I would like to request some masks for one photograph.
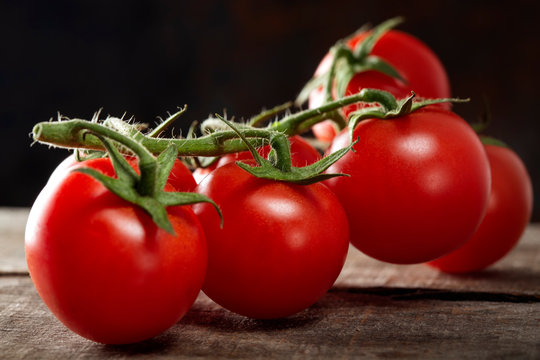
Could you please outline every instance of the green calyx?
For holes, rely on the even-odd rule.
[[[354,129],[359,122],[363,120],[372,118],[383,119],[392,119],[402,117],[426,106],[435,104],[448,102],[457,103],[468,102],[469,99],[448,98],[434,99],[428,99],[416,101],[414,91],[409,97],[398,100],[390,93],[382,90],[374,89],[362,89],[360,94],[363,94],[367,102],[379,104],[375,106],[364,107],[354,112],[349,115],[349,136],[352,142]]]
[[[204,195],[196,193],[168,192],[164,191],[167,180],[178,154],[177,148],[173,145],[168,146],[157,158],[135,140],[106,128],[88,129],[83,136],[94,136],[100,140],[108,153],[116,174],[116,178],[110,177],[92,168],[81,168],[74,170],[93,177],[104,185],[107,189],[121,198],[140,207],[146,211],[157,225],[173,235],[176,234],[168,218],[166,207],[170,206],[187,205],[202,202],[209,202],[216,208],[221,218],[221,212],[215,203]],[[116,141],[136,154],[139,160],[140,175],[133,169],[109,138]]]
[[[471,126],[478,135],[483,145],[489,145],[510,148],[507,144],[500,140],[496,138],[481,134],[488,129],[492,122],[492,118],[488,99],[484,95],[483,102],[483,111],[480,117],[479,121],[471,124]]]
[[[359,32],[364,32],[367,30],[364,26],[347,39],[339,40],[329,51],[332,57],[332,62],[328,72],[313,78],[307,83],[301,91],[296,100],[296,104],[300,105],[306,101],[312,91],[322,86],[325,94],[325,103],[333,99],[332,91],[335,86],[338,99],[345,96],[346,89],[351,79],[358,73],[373,70],[405,82],[406,81],[394,67],[383,59],[371,54],[374,46],[381,37],[388,31],[403,22],[403,18],[397,17],[386,21],[373,28],[363,41],[362,41],[352,49],[347,45],[347,40],[355,35]]]
[[[310,165],[303,167],[294,167],[291,163],[290,143],[286,135],[278,131],[271,131],[269,138],[270,144],[272,148],[267,159],[263,158],[257,151],[253,145],[247,140],[241,130],[232,123],[217,114],[217,117],[234,130],[245,143],[258,166],[251,166],[240,161],[236,162],[237,165],[254,176],[260,178],[293,183],[303,185],[307,185],[322,181],[337,176],[349,176],[345,174],[325,174],[324,171],[348,152],[352,148],[353,144],[343,149],[337,151]]]
[[[502,147],[509,148],[509,146],[507,144],[500,140],[490,136],[483,135],[479,135],[480,141],[481,139],[482,144],[487,145],[497,146]]]

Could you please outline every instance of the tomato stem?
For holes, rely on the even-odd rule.
[[[285,103],[274,107],[274,108],[264,111],[263,111],[259,114],[251,118],[248,122],[249,126],[256,127],[260,126],[262,123],[268,120],[272,117],[288,109],[292,106],[293,102],[287,102]]]
[[[171,143],[177,147],[180,156],[217,156],[229,153],[233,153],[247,150],[247,146],[233,130],[216,131],[210,134],[196,138],[183,139],[169,138],[156,138],[143,134],[133,126],[124,123],[131,135],[128,143],[124,143],[128,148],[137,149],[141,147],[153,154],[158,154],[165,150]],[[96,132],[122,143],[121,134],[106,125],[79,119],[51,122],[42,122],[35,125],[33,129],[33,136],[36,141],[64,148],[76,148],[94,150],[104,150],[104,146],[99,139],[93,136],[83,136],[85,130]],[[287,116],[282,119],[271,124],[266,128],[255,128],[247,126],[241,127],[242,133],[254,147],[259,147],[265,145],[273,134],[277,131],[289,136],[301,133],[309,129],[312,125],[335,115],[335,110],[347,105],[364,100],[366,94],[355,94],[326,104],[318,108],[306,110]]]
[[[271,137],[270,144],[272,148],[275,153],[275,160],[274,165],[283,172],[287,172],[291,171],[292,165],[291,161],[292,161],[291,157],[290,144],[287,136],[281,133],[277,133],[277,134]]]
[[[404,82],[407,82],[394,67],[383,59],[377,56],[372,54],[372,50],[379,39],[387,32],[404,21],[402,17],[397,17],[388,20],[378,25],[368,32],[366,37],[352,49],[347,42],[351,37],[339,40],[331,48],[329,53],[332,58],[331,65],[326,73],[315,76],[304,86],[296,100],[297,105],[304,103],[308,98],[312,91],[322,86],[326,102],[332,101],[334,97],[334,91],[337,98],[343,98],[346,94],[347,87],[352,78],[359,73],[369,71],[376,71]],[[362,27],[355,34],[359,32],[367,32],[366,27]]]
[[[177,120],[187,109],[187,105],[183,105],[185,106],[175,113],[171,115],[166,119],[163,121],[147,135],[150,137],[157,137],[162,134],[163,130],[164,131],[171,126],[173,122]]]

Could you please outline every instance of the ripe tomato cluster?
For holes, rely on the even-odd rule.
[[[464,120],[450,110],[449,103],[413,103],[411,91],[421,98],[447,98],[451,95],[448,77],[439,59],[425,44],[410,35],[392,29],[377,33],[377,29],[356,34],[345,42],[346,47],[325,55],[313,79],[325,77],[327,86],[319,85],[310,89],[309,108],[319,108],[339,97],[341,88],[348,95],[363,94],[368,88],[387,91],[393,101],[357,102],[343,107],[333,115],[352,121],[340,133],[329,119],[311,127],[316,137],[329,144],[324,157],[301,136],[290,136],[284,153],[278,139],[255,151],[238,129],[234,129],[250,151],[221,155],[209,168],[190,171],[177,157],[158,156],[157,161],[140,149],[142,134],[137,134],[137,143],[104,129],[111,138],[132,150],[137,156],[123,156],[102,139],[109,156],[79,162],[70,156],[55,170],[31,210],[25,236],[28,268],[40,296],[60,321],[80,335],[101,343],[130,343],[153,337],[178,322],[191,306],[201,289],[216,303],[239,314],[260,319],[287,317],[309,307],[330,289],[344,265],[350,243],[369,256],[386,262],[401,264],[425,263],[446,272],[479,271],[503,257],[517,243],[531,215],[532,189],[526,169],[516,153],[490,140],[487,146]],[[284,177],[258,176],[252,170],[265,165]],[[349,77],[331,73],[362,69]],[[345,62],[337,57],[344,53],[359,64]],[[203,146],[214,146],[214,138]],[[199,195],[194,199],[181,192]],[[371,48],[358,48],[372,42]]]
[[[348,173],[351,177],[330,179],[326,183],[338,196],[348,215],[352,244],[367,255],[389,263],[408,264],[424,262],[445,272],[467,272],[480,270],[499,260],[511,250],[521,236],[530,218],[532,210],[532,184],[524,164],[513,151],[500,142],[487,141],[488,145],[483,145],[478,136],[460,117],[450,111],[449,103],[432,105],[408,115],[391,120],[370,119],[360,122],[354,129],[353,138],[360,138],[354,149],[327,171]],[[346,94],[355,94],[367,88],[382,89],[401,99],[412,92],[423,98],[450,98],[450,86],[447,74],[441,62],[428,46],[409,34],[389,29],[381,35],[371,49],[371,55],[381,58],[394,68],[399,77],[372,70],[355,73],[345,87]],[[337,133],[335,124],[329,120],[313,125],[313,133],[321,141],[330,143],[328,153],[343,147],[350,141],[346,130]],[[346,41],[347,48],[357,48],[377,30],[356,33]],[[323,85],[311,90],[309,97],[309,107],[318,107],[325,101]],[[320,77],[329,71],[333,55],[328,52],[319,65],[313,77]],[[342,108],[342,113],[347,118],[357,110],[370,105],[364,102]],[[336,97],[335,85],[329,92]]]

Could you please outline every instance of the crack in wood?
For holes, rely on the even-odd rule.
[[[387,297],[393,300],[403,301],[418,300],[460,301],[502,302],[511,303],[535,303],[540,302],[540,295],[483,292],[473,291],[462,291],[438,289],[418,288],[377,287],[357,288],[334,287],[329,291],[336,293],[340,292],[345,293],[369,295]]]
[[[2,271],[4,272],[0,272],[0,277],[29,277],[29,273],[25,271]]]

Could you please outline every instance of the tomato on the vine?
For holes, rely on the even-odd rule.
[[[312,164],[321,159],[320,153],[306,140],[300,136],[295,136],[289,137],[291,156],[291,164],[296,167],[303,167]],[[229,154],[222,156],[218,162],[217,167],[220,167],[226,164],[236,161],[253,160],[253,155],[248,151],[244,151],[237,153]],[[260,148],[256,151],[264,158],[267,158],[271,148],[269,144]]]
[[[372,50],[371,54],[381,58],[390,64],[401,76],[405,82],[374,70],[365,71],[355,74],[348,84],[345,95],[355,94],[366,88],[370,88],[384,90],[389,92],[399,99],[407,97],[413,90],[419,98],[449,98],[451,94],[448,77],[441,62],[433,51],[425,44],[412,35],[396,30],[389,30],[376,42]],[[335,126],[331,121],[327,120],[313,126],[312,130],[317,138],[322,141],[329,142],[336,136]],[[309,109],[321,106],[325,99],[323,88],[319,87],[311,92],[309,99]],[[332,56],[328,53],[320,63],[315,73],[315,78],[329,71],[332,60]],[[347,41],[347,45],[352,49],[364,40],[371,32],[359,32]],[[365,104],[357,104],[344,107],[342,111],[345,117]],[[440,106],[449,109],[449,104],[441,104]]]
[[[321,184],[301,185],[257,178],[242,169],[233,162],[216,169],[198,185],[197,191],[211,198],[220,206],[224,221],[221,229],[215,211],[201,203],[192,206],[204,227],[208,246],[208,268],[203,290],[211,299],[225,308],[246,316],[263,319],[285,317],[305,309],[317,301],[332,285],[341,271],[348,249],[348,228],[346,216],[337,198],[327,187]]]
[[[144,210],[110,192],[100,182],[85,174],[69,171],[79,167],[93,168],[109,176],[115,175],[110,159],[100,158],[73,164],[52,177],[39,195],[30,212],[25,235],[26,256],[30,275],[43,301],[62,323],[80,335],[97,342],[115,344],[136,342],[155,336],[175,324],[189,309],[199,292],[204,279],[207,257],[206,244],[202,227],[189,206],[171,206],[167,208],[167,215],[176,236],[158,227]],[[170,184],[164,190],[174,191]]]
[[[306,140],[300,136],[292,136],[289,138],[290,144],[292,165],[296,167],[301,167],[312,164],[321,159],[320,153]],[[237,161],[253,160],[252,154],[248,151],[243,151],[243,152],[228,154],[223,156],[209,167],[207,168],[197,168],[193,174],[198,183],[213,170],[226,164]],[[256,150],[263,157],[266,159],[271,149],[270,145],[267,145]]]
[[[359,122],[354,131],[353,138],[358,140],[353,149],[329,168],[326,172],[350,174],[350,177],[337,177],[324,181],[338,197],[349,217],[351,243],[367,255],[386,262],[402,264],[420,263],[435,259],[459,247],[472,236],[483,216],[487,205],[490,183],[489,163],[482,144],[470,126],[461,118],[450,112],[430,106],[399,118],[383,120],[369,119]],[[348,133],[345,131],[335,138],[330,151],[334,151],[349,144]]]
[[[525,166],[515,152],[508,148],[496,145],[486,145],[485,147],[490,164],[492,180],[488,207],[485,215],[476,233],[460,248],[427,264],[445,272],[456,273],[479,271],[493,264],[507,254],[516,244],[525,230],[532,212],[533,195],[531,181]]]

